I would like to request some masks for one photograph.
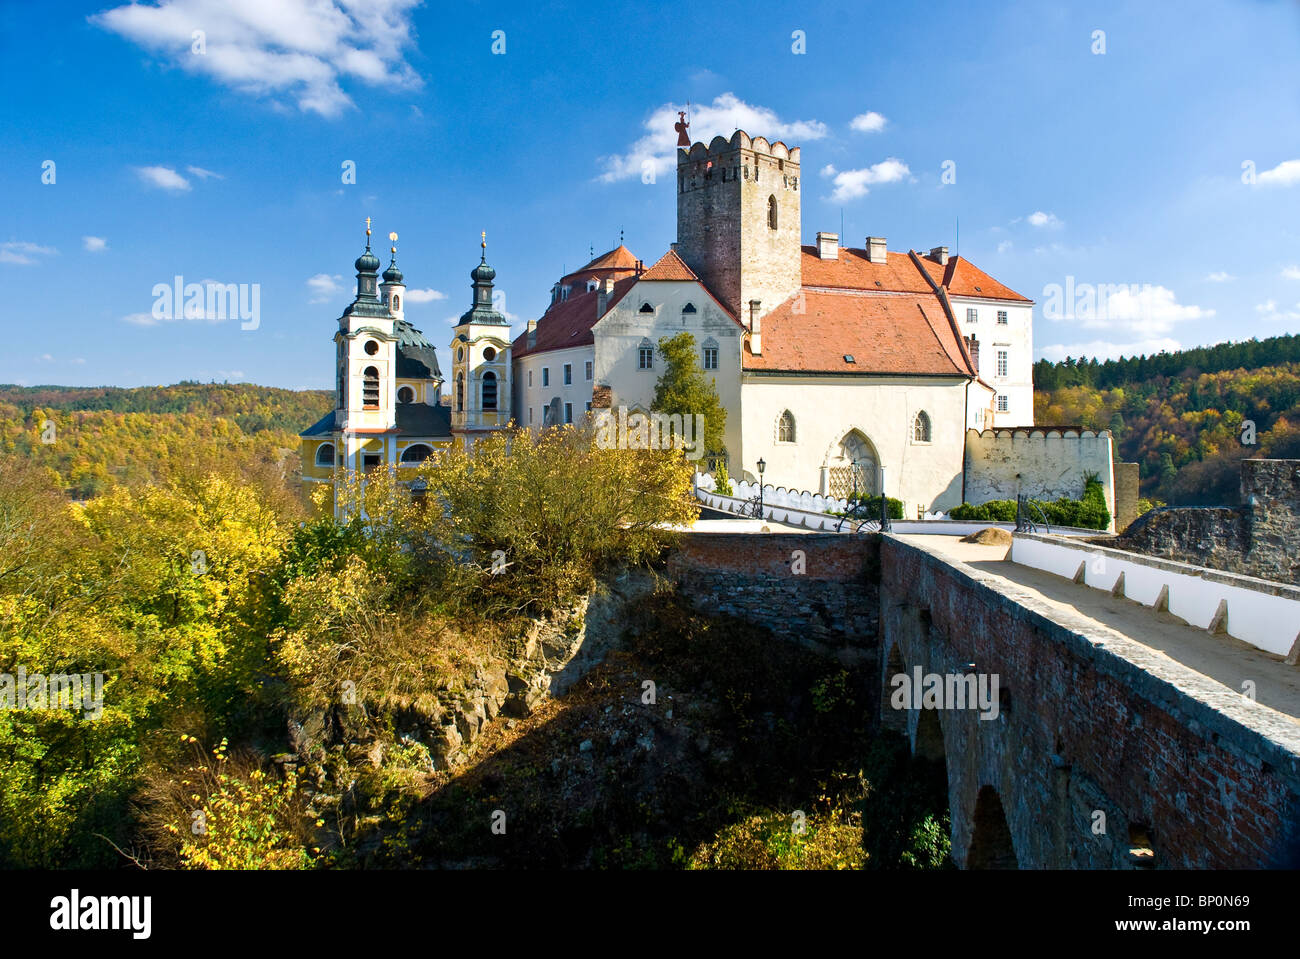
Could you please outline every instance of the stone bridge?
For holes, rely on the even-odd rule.
[[[1296,868],[1300,858],[1300,671],[1275,657],[1062,578],[1014,566],[998,550],[957,544],[954,537],[708,532],[689,534],[669,564],[681,590],[701,606],[766,624],[777,634],[849,662],[865,663],[879,677],[880,724],[904,732],[916,753],[944,761],[947,770],[954,860],[963,868]],[[893,708],[893,676],[923,674],[997,676],[996,718],[972,708]],[[1236,688],[1241,679],[1258,680],[1258,702]]]

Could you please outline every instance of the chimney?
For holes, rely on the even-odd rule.
[[[536,335],[537,321],[531,318],[527,323],[527,345],[530,349],[535,347],[536,343]]]
[[[945,246],[941,246],[930,249],[929,257],[941,265],[947,265],[949,258],[949,249]]]
[[[838,257],[838,243],[839,237],[837,233],[817,232],[816,237],[817,249],[819,258],[825,260],[836,260]]]
[[[751,353],[756,356],[761,354],[761,319],[759,312],[762,301],[755,299],[749,301],[750,309],[750,339]]]
[[[612,291],[615,283],[611,277],[603,277],[598,288],[597,317],[603,317],[608,308],[609,295]]]
[[[869,236],[866,240],[867,258],[869,262],[882,264],[887,262],[886,238]]]

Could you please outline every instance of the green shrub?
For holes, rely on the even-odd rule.
[[[872,517],[879,517],[881,496],[877,495],[868,495],[864,493],[851,494],[846,498],[850,506],[860,504],[858,515],[868,514]],[[886,500],[889,518],[900,520],[904,518],[904,506],[901,500],[890,497]]]
[[[725,463],[719,462],[715,478],[715,492],[720,495],[733,496],[734,494]]]
[[[1029,500],[1030,504],[1037,507],[1050,525],[1103,530],[1109,526],[1110,515],[1105,503],[1103,486],[1096,475],[1086,475],[1084,492],[1080,500],[1061,497],[1054,501]],[[988,522],[1014,522],[1016,518],[1016,500],[1003,499],[990,501],[979,505],[965,503],[954,507],[949,513],[949,519]],[[1037,512],[1031,510],[1032,517],[1038,519]]]

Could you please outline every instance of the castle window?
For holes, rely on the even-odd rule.
[[[1008,325],[1008,315],[1007,311],[997,311],[997,323],[1001,325]]]
[[[549,386],[549,368],[545,366],[542,370],[542,386],[545,387]]]
[[[330,467],[334,465],[335,453],[335,445],[326,442],[317,448],[315,459],[315,465],[318,467]]]
[[[654,314],[654,307],[647,302],[642,304],[639,310],[640,313],[645,314]]]
[[[379,409],[380,400],[379,373],[375,367],[367,367],[363,374],[363,409]]]
[[[527,384],[530,389],[533,385],[533,371],[528,369],[527,376]]]
[[[589,381],[593,379],[593,360],[585,360],[585,379]]]
[[[395,312],[400,310],[400,296],[396,294],[393,294],[392,299],[392,308]]]
[[[564,385],[572,385],[572,364],[563,364],[563,379]]]
[[[487,410],[497,410],[497,382],[495,374],[490,371],[483,375],[481,392],[482,398],[482,409]]]
[[[463,413],[464,407],[464,375],[462,373],[457,375],[456,384],[456,410]]]
[[[778,215],[777,202],[775,196],[771,195],[768,202],[768,225],[770,229],[776,230],[778,227]]]
[[[997,353],[997,376],[1002,377],[1008,376],[1008,369],[1009,365],[1008,356],[1008,351],[1000,349]]]
[[[485,361],[491,362],[495,359],[497,354],[495,349],[491,347],[484,348],[483,356]]]
[[[998,412],[1007,412],[1009,408],[1008,397],[1005,395],[997,395],[997,408]]]
[[[364,345],[364,350],[367,355],[373,355],[377,354],[379,347],[378,342],[369,339]]]
[[[415,391],[410,387],[403,387],[398,390],[397,397],[398,402],[404,404],[408,404],[415,401]]]
[[[966,318],[968,323],[976,323],[978,318],[977,308],[967,308]]]
[[[924,410],[917,414],[914,423],[913,438],[915,443],[927,443],[931,442],[931,421],[928,415]]]
[[[401,456],[401,462],[410,464],[421,463],[428,459],[433,454],[433,448],[426,444],[413,444],[405,449]]]
[[[649,370],[653,368],[653,345],[647,338],[643,338],[638,348],[638,369],[643,370]]]
[[[693,304],[689,302],[683,307],[682,312],[684,314],[695,314],[697,311]]]
[[[781,414],[778,423],[778,441],[781,442],[791,443],[795,442],[796,436],[795,420],[791,412],[787,410]]]
[[[573,412],[572,403],[564,403],[565,417],[565,423],[570,424],[573,422]]]
[[[702,350],[703,368],[706,370],[714,370],[718,369],[718,346],[717,341],[710,337],[703,342]]]

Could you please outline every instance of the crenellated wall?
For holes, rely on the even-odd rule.
[[[1076,499],[1083,495],[1085,474],[1096,474],[1102,484],[1113,529],[1116,507],[1112,436],[1108,430],[1100,431],[1042,428],[967,430],[965,447],[965,503],[980,504],[991,500],[1014,499],[1021,493],[1037,499],[1053,500],[1063,496]]]

